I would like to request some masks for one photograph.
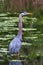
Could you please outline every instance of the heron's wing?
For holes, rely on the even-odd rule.
[[[9,45],[9,52],[11,53],[18,52],[21,46],[21,42],[19,38],[17,37],[13,39]]]
[[[16,40],[14,39],[10,42],[9,47],[9,52],[12,53],[14,52],[16,45]]]

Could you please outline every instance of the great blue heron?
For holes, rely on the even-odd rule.
[[[30,14],[31,14],[33,13],[22,12],[24,13],[20,13],[19,15],[18,28],[19,28],[17,36],[10,42],[9,47],[9,52],[10,54],[15,53],[19,53],[21,46],[22,34],[22,16]]]

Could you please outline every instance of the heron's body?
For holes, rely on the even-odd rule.
[[[10,43],[9,48],[9,52],[12,53],[18,53],[20,51],[21,45],[21,40],[19,35],[17,35]]]

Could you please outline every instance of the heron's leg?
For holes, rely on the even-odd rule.
[[[20,52],[18,52],[18,60],[20,57]]]
[[[10,55],[13,56],[18,59],[20,58],[20,52]]]

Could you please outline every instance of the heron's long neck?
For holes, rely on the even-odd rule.
[[[18,29],[18,34],[21,38],[22,40],[22,17],[23,16],[19,15],[19,20],[18,25],[19,31]]]

